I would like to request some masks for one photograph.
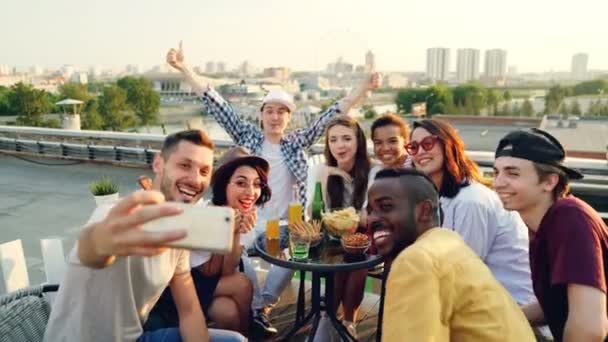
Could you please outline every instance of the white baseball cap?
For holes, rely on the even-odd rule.
[[[273,103],[279,103],[287,107],[292,114],[295,111],[296,107],[292,96],[285,91],[276,89],[277,90],[270,90],[263,100],[262,104]]]

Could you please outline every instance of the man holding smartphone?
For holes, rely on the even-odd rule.
[[[239,333],[208,329],[191,278],[188,251],[165,247],[170,243],[186,236],[186,230],[177,230],[151,233],[140,229],[144,223],[160,218],[180,214],[182,210],[165,201],[195,203],[208,187],[212,171],[213,157],[213,143],[206,134],[199,130],[188,130],[169,135],[166,139],[160,154],[154,157],[153,168],[155,177],[152,183],[152,190],[135,192],[114,204],[100,207],[94,212],[68,257],[68,267],[53,306],[45,335],[45,341],[200,341],[245,341]],[[179,317],[179,327],[144,333],[142,325],[162,292],[168,285],[172,290]]]

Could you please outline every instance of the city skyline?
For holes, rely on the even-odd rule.
[[[323,70],[327,63],[341,57],[357,65],[364,65],[364,55],[369,49],[374,52],[379,71],[425,71],[427,47],[441,46],[455,50],[466,46],[480,50],[503,49],[509,51],[509,65],[515,65],[520,72],[570,71],[571,55],[581,52],[589,54],[588,70],[608,69],[608,50],[602,47],[602,38],[608,31],[601,16],[608,10],[608,2],[600,0],[580,0],[575,8],[570,4],[557,4],[548,0],[527,1],[515,0],[495,11],[479,12],[488,5],[482,0],[408,2],[400,0],[362,1],[336,0],[328,3],[318,0],[286,3],[276,0],[268,0],[262,4],[241,0],[230,0],[205,4],[191,0],[172,3],[173,8],[160,1],[123,1],[109,0],[102,3],[87,3],[86,7],[74,0],[38,1],[27,0],[9,4],[0,15],[0,31],[12,33],[3,38],[0,62],[23,70],[35,65],[53,69],[65,64],[112,67],[137,64],[147,68],[162,63],[167,50],[182,39],[191,65],[202,66],[209,61],[223,61],[232,69],[246,60],[258,67],[286,66],[294,70]],[[456,70],[451,62],[450,71]]]

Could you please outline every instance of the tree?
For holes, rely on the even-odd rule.
[[[600,116],[608,116],[608,101],[607,103],[601,106],[600,112]]]
[[[608,81],[599,79],[599,80],[586,81],[575,85],[573,89],[573,95],[597,95],[601,92],[608,91]]]
[[[423,101],[427,103],[428,114],[445,114],[447,107],[453,104],[453,98],[452,91],[446,86],[442,84],[436,84],[429,88],[429,93],[425,97]]]
[[[595,116],[599,116],[601,113],[602,108],[602,104],[600,100],[598,98],[598,100],[591,103],[587,111],[587,115]]]
[[[559,108],[559,114],[566,115],[570,114],[570,109],[565,101],[562,101],[562,102]]]
[[[570,110],[570,114],[575,115],[582,115],[582,113],[579,102],[575,99],[569,104],[571,105]]]
[[[425,102],[427,98],[430,94],[429,90],[425,89],[403,89],[399,90],[395,99],[395,102],[397,106],[397,111],[403,114],[407,114],[411,113],[412,109],[412,104],[420,102]]]
[[[136,119],[133,115],[127,103],[127,94],[123,89],[115,85],[111,85],[104,88],[101,95],[98,100],[99,102],[99,112],[103,120],[103,130],[109,130],[118,131],[133,127],[136,125]]]
[[[510,92],[508,91],[510,90],[505,90],[503,94],[503,98],[505,101],[510,102],[512,100],[512,96]]]
[[[453,101],[456,106],[460,106],[464,108],[465,114],[472,114],[479,115],[482,109],[486,107],[487,103],[486,90],[477,84],[466,84],[464,85],[460,85],[454,88],[452,92],[453,94]]]
[[[488,106],[492,109],[492,114],[497,116],[498,112],[498,104],[501,99],[499,94],[494,90],[490,89],[486,89],[486,102]]]
[[[377,115],[377,113],[372,105],[368,104],[366,104],[362,106],[361,109],[364,114],[364,118],[367,119],[374,119]]]
[[[533,116],[534,114],[534,110],[532,104],[529,99],[525,99],[522,105],[521,110],[521,115],[526,116]]]
[[[141,125],[148,125],[157,123],[159,119],[160,96],[153,88],[152,83],[148,80],[142,77],[138,78],[128,76],[122,78],[117,81],[117,85],[121,88],[126,91],[127,97],[127,102],[130,107],[139,120]]]
[[[91,105],[86,107],[81,116],[81,125],[82,129],[91,130],[102,130],[104,127],[104,119],[98,111],[98,104],[96,100],[88,103]]]
[[[515,116],[519,116],[523,113],[521,113],[521,109],[519,103],[520,102],[515,102],[511,110],[511,115]]]
[[[60,87],[59,92],[61,99],[65,99],[69,98],[79,100],[84,102],[89,101],[92,97],[89,92],[87,85],[71,83],[66,83]]]
[[[10,110],[8,100],[8,96],[10,92],[9,88],[2,86],[0,86],[0,115],[12,115],[11,111]]]
[[[502,105],[501,112],[498,114],[504,116],[509,116],[513,115],[510,103],[506,102]]]
[[[51,102],[45,90],[34,89],[31,85],[27,85],[20,82],[11,87],[8,96],[8,104],[10,112],[17,114],[18,116],[16,121],[18,125],[33,126],[45,126],[48,122],[44,120],[43,115],[44,114],[48,113],[51,107]]]
[[[549,91],[545,97],[545,105],[544,114],[551,114],[557,112],[563,100],[567,94],[567,90],[557,85],[550,88]]]

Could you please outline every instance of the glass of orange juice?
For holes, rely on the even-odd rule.
[[[289,204],[288,211],[288,222],[290,225],[296,222],[302,221],[303,209],[303,207],[301,203],[297,202],[293,202]]]
[[[280,229],[279,218],[277,217],[267,220],[266,225],[266,238],[270,240],[276,239],[278,240],[280,236]]]
[[[274,256],[278,256],[280,252],[280,243],[278,238],[274,238],[276,239],[266,239],[266,252],[271,255]]]
[[[303,217],[303,207],[298,198],[297,186],[294,186],[292,192],[292,199],[288,207],[288,223],[291,227],[291,225],[296,222],[302,221]]]

